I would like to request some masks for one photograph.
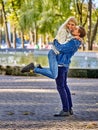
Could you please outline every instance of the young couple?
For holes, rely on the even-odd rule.
[[[71,94],[69,88],[67,84],[67,76],[69,68],[70,62],[71,64],[71,59],[72,57],[79,48],[82,43],[81,42],[82,38],[86,35],[86,32],[84,28],[80,26],[75,26],[77,25],[76,21],[74,17],[70,17],[60,28],[57,34],[57,35],[54,40],[52,45],[52,49],[50,50],[48,54],[49,64],[49,68],[42,68],[40,64],[36,66],[32,63],[24,67],[21,71],[22,73],[26,72],[30,72],[30,70],[32,70],[36,73],[38,73],[53,79],[55,79],[57,87],[58,93],[59,93],[62,104],[62,109],[60,112],[60,113],[53,115],[56,116],[69,116],[73,114],[72,105],[72,101]]]

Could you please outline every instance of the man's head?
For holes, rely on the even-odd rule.
[[[75,36],[80,36],[78,37],[83,38],[86,34],[86,33],[85,29],[81,26],[76,26],[76,28],[72,31],[72,35]]]

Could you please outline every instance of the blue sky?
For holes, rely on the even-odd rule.
[[[94,0],[94,2],[96,6],[97,8],[98,6],[98,0]]]

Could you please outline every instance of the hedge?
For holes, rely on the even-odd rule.
[[[85,78],[98,78],[98,69],[86,68],[88,69],[84,68],[86,69],[78,68],[70,68],[69,70],[68,77],[72,77]],[[4,66],[0,65],[0,74],[3,75],[8,75],[23,76],[36,76],[38,75],[32,72],[30,73],[23,73],[25,74],[21,73],[21,71],[22,67],[20,66]]]
[[[73,77],[86,78],[98,78],[98,69],[89,68],[85,69],[79,68],[72,68],[74,69],[70,68],[68,75],[69,77]]]

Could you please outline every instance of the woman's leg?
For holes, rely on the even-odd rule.
[[[56,57],[56,55],[53,50],[50,50],[48,54],[49,66],[49,68],[41,68],[35,67],[34,70],[35,73],[38,73],[53,79],[56,79],[58,75],[58,65]]]

